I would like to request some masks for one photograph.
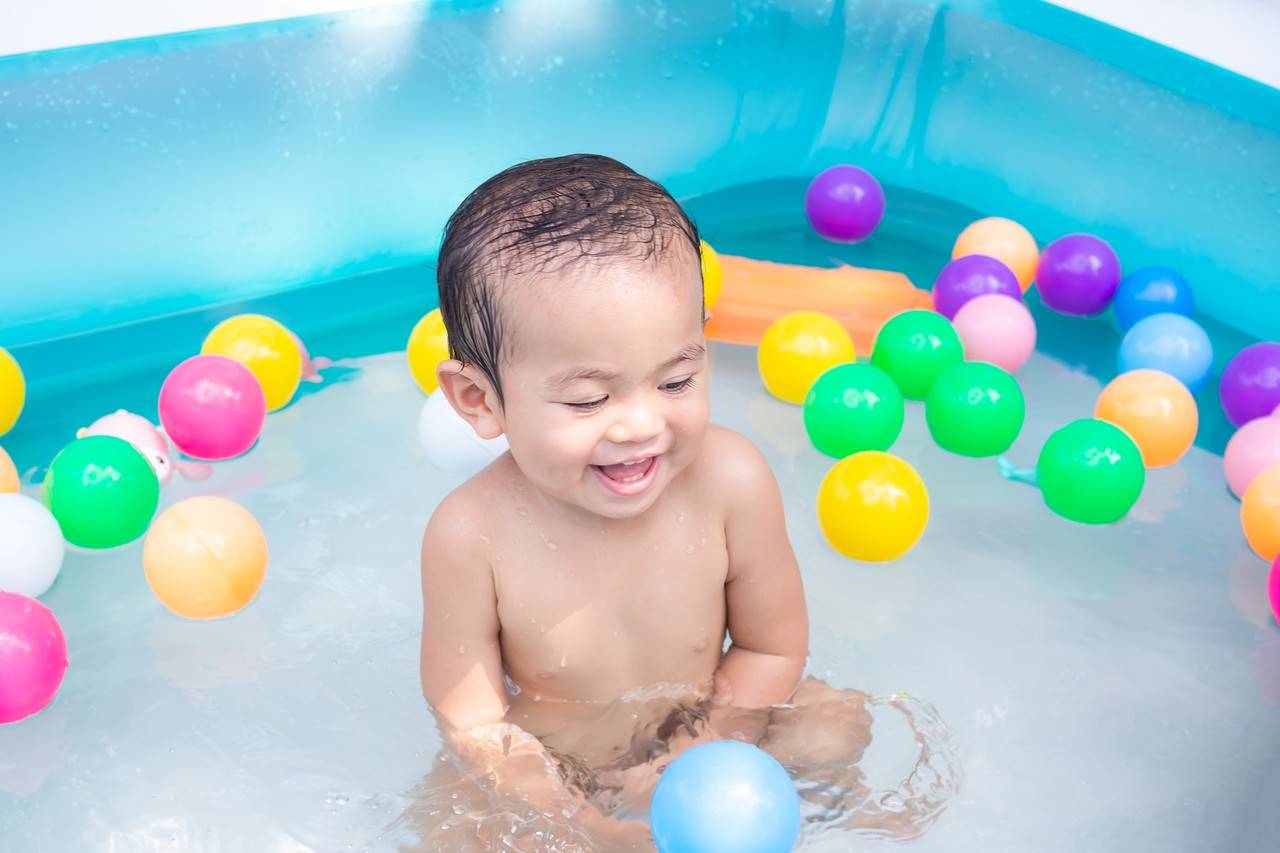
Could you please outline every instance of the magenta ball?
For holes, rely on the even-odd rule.
[[[872,234],[884,216],[885,198],[879,182],[867,171],[852,165],[838,165],[826,169],[815,177],[808,187],[805,198],[805,210],[812,227],[826,239],[841,242],[858,242]]]
[[[951,320],[967,302],[977,297],[989,294],[1003,295],[1021,301],[1022,291],[1016,276],[1006,264],[992,257],[975,254],[960,257],[947,263],[935,279],[932,296],[937,311]]]
[[[66,642],[59,624],[51,611],[35,599],[15,592],[0,591],[0,724],[15,722],[37,713],[50,703],[59,689],[68,663]]]
[[[1259,342],[1244,348],[1229,361],[1221,377],[1220,398],[1225,413],[1233,425],[1240,426],[1254,419],[1270,415],[1280,406],[1280,342]]]
[[[1274,618],[1280,623],[1280,555],[1278,555],[1274,562],[1270,572],[1268,586],[1269,600]]]
[[[1121,279],[1121,270],[1118,256],[1107,242],[1093,235],[1080,233],[1063,236],[1046,246],[1038,261],[1036,283],[1042,301],[1049,307],[1061,313],[1074,316],[1089,316],[1098,314],[1111,303]]]
[[[165,431],[178,449],[192,457],[208,460],[228,459],[246,452],[258,438],[265,420],[266,404],[264,392],[254,375],[240,362],[221,355],[199,355],[188,359],[173,369],[162,385],[159,400],[159,416]]]

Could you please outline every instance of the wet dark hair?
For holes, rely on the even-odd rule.
[[[448,336],[451,357],[480,369],[504,401],[497,370],[505,348],[498,294],[505,279],[514,274],[544,274],[576,264],[616,258],[648,262],[681,245],[691,250],[695,263],[700,256],[698,229],[665,188],[611,158],[587,153],[524,162],[509,168],[482,183],[462,203],[448,220],[438,260],[437,279],[440,308]]]

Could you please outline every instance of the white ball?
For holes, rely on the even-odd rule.
[[[65,551],[64,539],[58,522],[43,504],[21,493],[0,494],[0,589],[37,597],[43,594],[51,587],[61,568]]]
[[[455,411],[445,395],[437,389],[423,404],[418,423],[420,441],[429,461],[436,467],[449,472],[469,476],[475,474],[509,449],[505,436],[485,440],[478,437],[468,422]]]

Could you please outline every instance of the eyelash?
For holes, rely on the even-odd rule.
[[[691,376],[682,380],[665,384],[659,387],[666,393],[674,395],[682,393],[692,387],[694,383],[694,377]],[[567,403],[566,405],[575,410],[590,412],[595,411],[602,407],[607,400],[607,396],[598,399],[581,403]]]

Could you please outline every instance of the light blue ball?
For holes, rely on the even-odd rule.
[[[701,745],[675,759],[662,773],[651,802],[651,826],[658,853],[785,853],[793,849],[800,827],[799,800],[794,784],[784,768],[772,757],[755,746],[727,739]]]
[[[1121,283],[1114,299],[1116,317],[1122,328],[1127,330],[1144,318],[1159,313],[1171,313],[1193,318],[1195,311],[1195,301],[1193,292],[1186,279],[1172,269],[1153,266],[1139,269],[1128,275]]]
[[[1120,373],[1138,369],[1160,370],[1177,378],[1193,393],[1199,390],[1210,376],[1213,360],[1212,346],[1206,332],[1192,320],[1177,314],[1162,313],[1152,315],[1137,322],[1124,336],[1119,350],[1118,365]]]

